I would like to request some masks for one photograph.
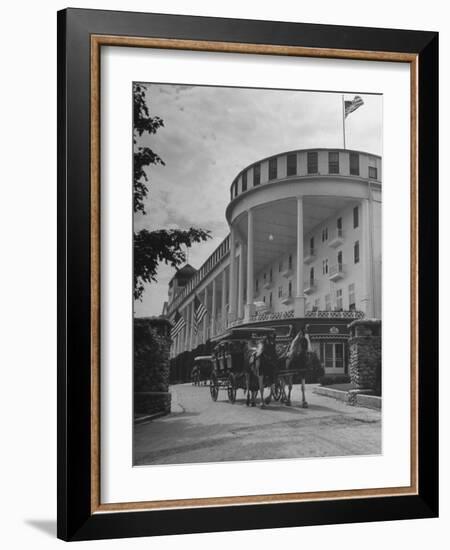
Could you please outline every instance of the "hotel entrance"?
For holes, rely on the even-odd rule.
[[[339,341],[321,341],[312,343],[313,350],[316,352],[324,369],[325,374],[330,375],[346,374],[348,372],[347,363],[347,343],[341,340]]]

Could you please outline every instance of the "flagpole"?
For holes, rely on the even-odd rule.
[[[342,112],[343,130],[343,148],[346,149],[346,145],[345,126],[345,105],[344,96],[342,93]]]

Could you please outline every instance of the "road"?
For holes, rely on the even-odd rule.
[[[135,426],[134,436],[135,440],[134,465],[155,464],[172,464],[279,458],[312,457],[381,454],[381,411],[349,406],[344,403],[312,392],[313,386],[307,384],[306,397],[310,408],[302,409],[300,385],[293,387],[291,408],[273,401],[266,409],[247,407],[242,390],[238,391],[236,403],[231,405],[227,400],[226,391],[220,391],[217,402],[212,402],[208,387],[194,387],[190,383],[171,386],[172,400],[172,413],[167,416]]]

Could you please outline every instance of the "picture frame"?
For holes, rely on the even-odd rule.
[[[80,540],[253,529],[436,517],[438,513],[438,293],[437,289],[438,113],[438,34],[431,32],[264,21],[75,9],[58,11],[58,537],[64,540]],[[383,61],[409,64],[411,73],[411,349],[411,482],[409,487],[304,493],[244,495],[203,499],[132,502],[105,504],[100,500],[100,310],[100,218],[102,214],[100,198],[100,50],[105,46],[236,53],[317,58]]]

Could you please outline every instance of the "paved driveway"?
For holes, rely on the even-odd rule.
[[[144,424],[136,425],[134,433],[135,440],[134,457],[135,465],[189,463],[278,458],[312,457],[381,454],[381,411],[349,406],[342,402],[312,393],[313,385],[307,385],[308,409],[302,409],[300,386],[294,386],[291,407],[273,402],[265,409],[247,407],[242,390],[238,391],[236,403],[231,405],[227,400],[226,391],[221,391],[217,402],[212,402],[208,387],[195,387],[189,384],[171,386],[173,405],[171,414]]]

